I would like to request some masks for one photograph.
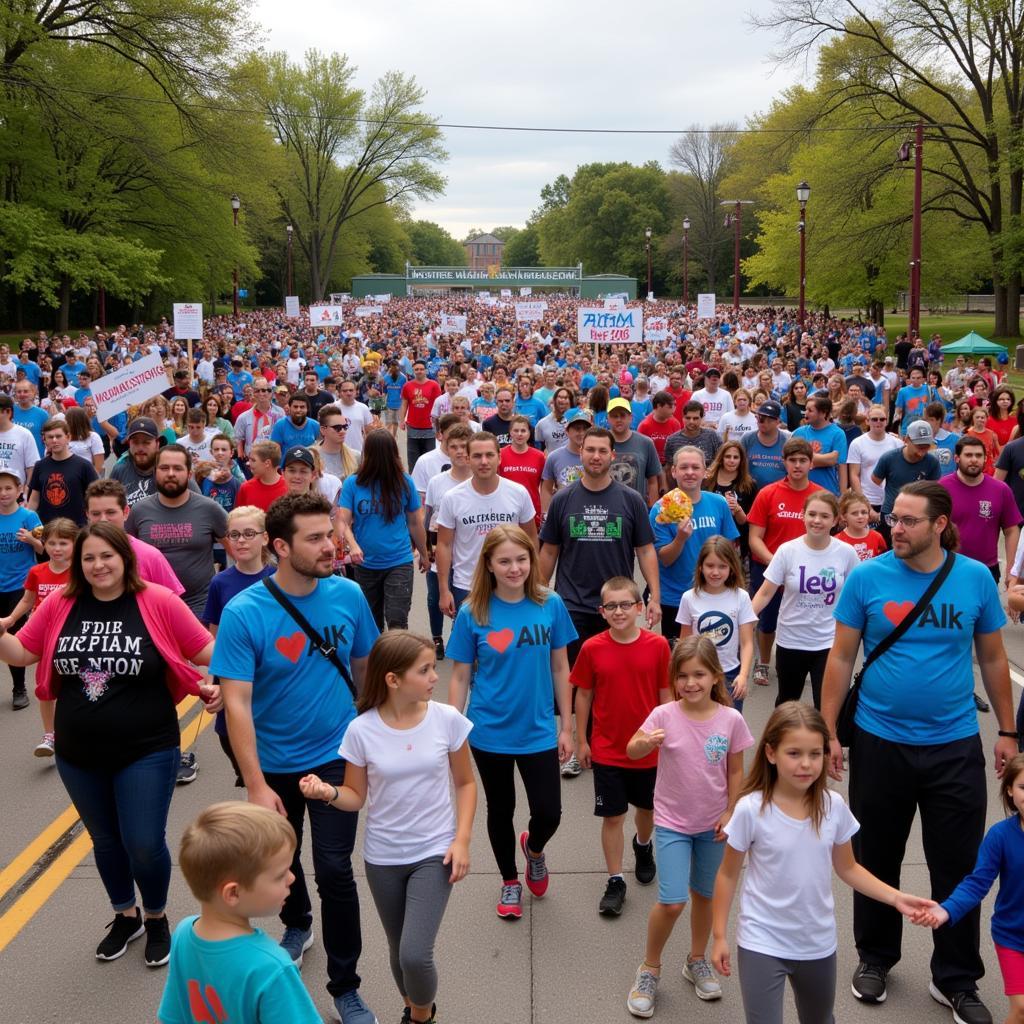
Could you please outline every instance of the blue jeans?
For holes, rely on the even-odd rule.
[[[179,747],[149,754],[118,770],[84,768],[57,757],[56,764],[61,779],[92,840],[97,869],[115,912],[129,911],[136,904],[135,889],[138,885],[144,913],[157,914],[164,912],[171,873],[171,857],[166,841],[166,824],[180,757]]]
[[[432,638],[441,638],[443,634],[444,617],[439,605],[439,585],[437,572],[431,571],[426,574],[427,603],[428,617]],[[451,580],[451,575],[449,572],[449,589],[452,589]]]

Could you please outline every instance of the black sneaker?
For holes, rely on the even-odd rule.
[[[442,637],[434,637],[433,640],[435,652],[435,657],[438,662],[445,660],[445,649]]]
[[[145,957],[146,966],[152,968],[166,965],[170,959],[171,939],[169,924],[166,915],[158,918],[149,918],[145,920],[144,927],[146,932]]]
[[[883,1003],[887,997],[886,985],[887,969],[880,966],[866,963],[861,961],[854,973],[851,988],[853,995],[864,1003]]]
[[[929,993],[935,1001],[951,1009],[953,1020],[958,1024],[992,1024],[993,1019],[989,1011],[981,1001],[976,990],[972,990],[944,993],[932,982],[929,982]]]
[[[12,710],[21,710],[27,708],[30,702],[25,688],[13,689],[12,696]]]
[[[621,915],[626,894],[626,883],[622,878],[610,877],[607,883],[606,890],[599,903],[599,914],[617,916]]]
[[[117,914],[112,922],[107,926],[108,932],[96,949],[96,958],[105,961],[112,961],[122,956],[126,951],[129,943],[142,935],[144,931],[143,923],[140,912],[136,909],[135,916],[129,916]]]
[[[974,702],[977,710],[983,713],[987,713],[991,711],[990,705],[976,692],[973,695]]]
[[[195,753],[190,752],[181,755],[176,778],[176,784],[188,784],[196,780],[198,772],[198,767]]]
[[[656,876],[656,867],[654,855],[653,839],[645,846],[640,845],[635,834],[632,841],[632,847],[635,857],[635,867],[634,872],[637,881],[642,884],[650,884]]]

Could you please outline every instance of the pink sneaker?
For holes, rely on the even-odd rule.
[[[526,871],[525,878],[527,887],[533,896],[537,898],[543,897],[548,889],[549,879],[549,874],[546,864],[545,857],[543,853],[538,856],[531,855],[528,851],[528,831],[523,831],[520,836],[520,845],[526,859]]]
[[[496,910],[499,917],[513,919],[519,919],[522,915],[522,884],[517,880],[503,882],[500,898]]]

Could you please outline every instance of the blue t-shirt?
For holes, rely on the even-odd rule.
[[[863,679],[855,722],[860,728],[889,741],[915,745],[944,744],[978,734],[972,662],[973,635],[995,632],[1006,623],[996,586],[986,565],[958,555],[951,572],[933,600],[904,635],[867,669]],[[836,621],[862,632],[865,654],[871,651],[916,604],[936,574],[912,571],[890,551],[856,567],[848,576],[834,611]]]
[[[370,569],[386,569],[410,563],[412,559],[412,550],[406,514],[418,510],[421,506],[418,490],[411,476],[403,474],[406,486],[406,501],[393,520],[387,522],[379,497],[379,489],[357,484],[355,473],[345,478],[337,500],[338,506],[349,510],[352,516],[352,526],[355,537],[364,554],[363,566]]]
[[[732,540],[738,539],[739,533],[725,498],[713,492],[702,491],[698,502],[694,505],[693,520],[694,531],[686,541],[677,559],[670,565],[658,563],[661,595],[660,599],[663,606],[678,607],[684,593],[694,586],[694,575],[698,554],[704,541],[713,536],[720,535]],[[651,508],[649,518],[654,534],[655,551],[659,551],[673,541],[677,534],[676,524],[656,522],[662,505],[660,500]]]
[[[515,414],[525,416],[529,419],[531,427],[536,427],[537,422],[549,413],[550,411],[544,403],[535,397],[524,399],[521,397],[517,397],[514,404]]]
[[[23,427],[31,432],[35,440],[40,458],[45,454],[45,448],[43,443],[41,427],[49,418],[48,414],[38,406],[33,406],[26,410],[15,404],[13,419],[15,424]]]
[[[315,649],[302,629],[261,583],[239,593],[224,609],[210,668],[211,674],[252,683],[252,710],[260,768],[270,772],[303,772],[334,761],[349,722],[356,716],[349,688],[334,666]],[[307,596],[287,595],[317,633],[333,643],[343,664],[367,656],[379,633],[361,588],[347,579],[332,576],[318,581],[316,589]]]
[[[214,481],[211,476],[207,476],[202,480],[201,491],[203,495],[217,502],[228,513],[234,508],[240,484],[233,474],[228,480],[222,483]]]
[[[25,374],[25,378],[31,382],[34,386],[38,387],[41,379],[41,373],[37,364],[29,359],[17,361],[17,368],[23,370]]]
[[[400,373],[394,378],[387,374],[383,375],[382,378],[386,391],[386,409],[399,409],[401,405],[401,391],[408,379],[404,374]]]
[[[834,451],[838,453],[838,462],[833,465],[812,468],[809,472],[809,479],[813,482],[837,495],[839,494],[839,481],[838,466],[846,462],[848,447],[847,437],[843,430],[833,423],[817,429],[807,425],[798,428],[792,433],[794,438],[800,437],[808,441],[816,454],[828,454]]]
[[[932,452],[939,464],[942,478],[956,472],[955,447],[961,435],[947,431],[946,436],[940,439],[936,437],[935,446]]]
[[[643,419],[653,411],[653,403],[651,399],[640,400],[634,399],[630,401],[632,412],[632,419],[631,428],[636,430]]]
[[[760,440],[755,430],[742,436],[740,442],[746,450],[750,474],[759,490],[785,477],[786,473],[781,450],[789,436],[781,431],[774,445],[766,446]]]
[[[252,374],[246,370],[240,371],[232,371],[227,374],[227,382],[231,385],[234,397],[236,401],[243,399],[244,386],[254,384],[254,378]]]
[[[897,391],[896,402],[896,411],[902,414],[899,426],[901,435],[905,435],[907,426],[912,422],[923,418],[926,406],[932,399],[934,392],[927,384],[917,387],[906,385]]]
[[[536,753],[554,748],[557,744],[551,654],[576,639],[578,635],[561,598],[551,591],[542,606],[525,599],[510,604],[492,595],[489,610],[489,624],[481,627],[473,618],[466,603],[461,606],[455,620],[447,648],[449,658],[468,665],[477,662],[466,715],[473,722],[472,747],[494,753]]]
[[[23,507],[19,507],[13,512],[6,515],[0,514],[0,592],[22,591],[29,570],[37,563],[36,555],[32,546],[16,539],[16,535],[22,527],[31,530],[40,525],[41,521],[36,513]]]
[[[168,974],[157,1016],[160,1024],[192,1024],[196,1021],[244,1021],[248,1024],[270,1024],[288,1020],[289,1024],[321,1024],[322,1019],[304,985],[298,969],[280,945],[258,928],[250,934],[220,941],[205,940],[195,934],[196,914],[182,920],[173,932]]]
[[[314,444],[319,436],[319,426],[316,420],[307,417],[302,427],[295,427],[290,418],[286,416],[275,422],[271,430],[270,439],[280,445],[282,453],[282,467],[284,457],[289,449],[295,446],[303,446],[308,447]]]

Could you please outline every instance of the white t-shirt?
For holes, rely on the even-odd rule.
[[[676,620],[680,624],[690,627],[694,635],[707,636],[716,646],[722,669],[729,672],[739,667],[739,626],[757,621],[748,593],[742,589],[727,589],[719,594],[711,594],[704,590],[698,592],[691,588],[682,597]]]
[[[430,522],[426,525],[426,529],[436,531],[437,516],[442,498],[452,489],[465,481],[457,481],[452,478],[450,469],[431,477],[427,485],[423,506],[431,508],[431,515]],[[432,562],[429,572],[437,573],[436,562]]]
[[[104,456],[103,442],[95,431],[90,431],[88,438],[84,440],[69,440],[68,449],[75,455],[84,459],[94,466],[93,458],[95,455]]]
[[[452,706],[429,701],[422,722],[410,729],[394,729],[383,722],[376,708],[361,714],[349,724],[338,753],[348,762],[366,768],[368,805],[364,839],[364,861],[377,865],[406,865],[446,853],[455,836],[456,821],[450,786],[449,754],[464,745],[473,724]]]
[[[758,792],[740,798],[726,827],[728,846],[747,855],[747,869],[742,879],[736,937],[737,945],[749,951],[791,960],[816,960],[831,956],[838,949],[832,883],[832,847],[846,843],[860,827],[840,794],[828,790],[826,811],[817,834],[810,819],[800,821],[787,816],[772,803],[761,813],[762,797]]]
[[[411,474],[414,483],[418,491],[422,495],[426,494],[430,480],[432,479],[451,465],[451,461],[447,454],[438,446],[420,456],[417,460]]]
[[[204,427],[204,439],[199,442],[193,441],[188,433],[176,439],[176,443],[184,447],[190,454],[194,463],[198,461],[213,461],[210,447],[212,438],[220,431],[215,427]]]
[[[32,433],[27,429],[16,424],[12,424],[7,431],[0,431],[0,468],[7,469],[16,474],[23,483],[27,483],[32,468],[39,459],[38,449]]]
[[[461,590],[470,590],[473,575],[486,535],[497,525],[523,525],[533,521],[535,513],[529,492],[521,484],[498,477],[498,487],[491,494],[481,494],[474,488],[474,482],[471,478],[452,489],[442,498],[437,517],[437,525],[454,531],[452,551],[453,583]]]
[[[764,578],[772,583],[785,588],[779,610],[776,642],[789,650],[818,651],[831,648],[835,634],[834,608],[847,576],[860,561],[853,547],[832,537],[826,549],[819,551],[808,546],[803,536],[780,544],[764,574]]]
[[[876,485],[871,479],[872,472],[879,459],[888,451],[902,447],[902,442],[896,436],[887,433],[881,441],[874,441],[869,434],[863,434],[853,440],[849,447],[846,464],[859,464],[860,482],[863,493],[872,505],[881,506],[884,499],[884,486]]]
[[[343,482],[339,477],[331,473],[324,471],[318,481],[318,487],[320,492],[333,506],[336,502]]]
[[[300,357],[295,358],[288,358],[286,362],[286,379],[290,385],[299,386],[300,375],[306,364],[306,361]]]
[[[723,387],[719,386],[717,390],[713,393],[704,388],[699,389],[693,393],[691,400],[700,402],[705,411],[703,426],[712,429],[716,429],[719,421],[723,415],[734,411],[734,405],[732,397]]]
[[[345,442],[349,448],[358,454],[362,452],[364,431],[371,426],[373,417],[367,405],[357,401],[350,405],[346,405],[339,400],[338,405],[350,425],[345,438]]]
[[[723,439],[738,440],[745,434],[755,432],[758,427],[756,416],[749,411],[745,416],[734,411],[722,415],[718,422],[717,431]]]

